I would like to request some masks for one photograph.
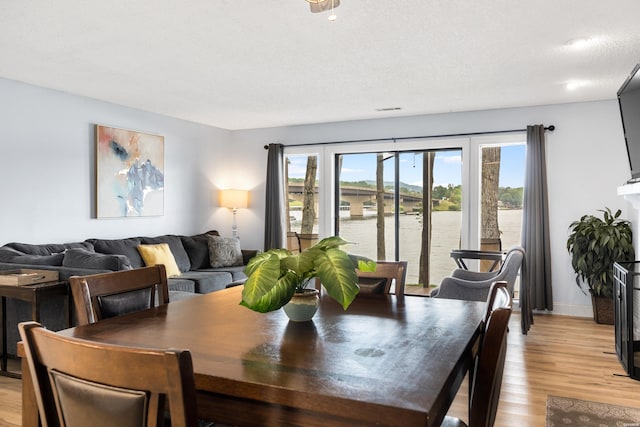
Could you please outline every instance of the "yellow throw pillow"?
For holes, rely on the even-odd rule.
[[[151,266],[159,264],[164,264],[166,271],[168,277],[173,277],[178,276],[181,274],[174,257],[167,242],[160,244],[138,245],[137,248],[146,266]]]

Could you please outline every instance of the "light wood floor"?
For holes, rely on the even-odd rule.
[[[514,313],[511,321],[507,357],[496,427],[541,427],[545,426],[546,399],[549,394],[635,407],[640,407],[640,382],[627,378],[615,354],[613,326],[599,325],[589,319],[547,315],[537,315],[528,336],[520,335],[519,313]],[[0,376],[0,426],[21,426],[20,408],[21,381]],[[468,387],[465,382],[449,413],[467,420],[466,400]]]

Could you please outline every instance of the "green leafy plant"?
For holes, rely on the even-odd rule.
[[[576,279],[577,286],[584,291],[585,284],[593,296],[613,297],[613,262],[633,261],[634,253],[631,225],[629,221],[620,219],[621,211],[617,210],[614,216],[608,207],[603,211],[603,219],[590,215],[584,215],[578,221],[574,221],[569,227],[570,235],[567,241],[567,249],[572,257],[572,267],[577,274]]]
[[[286,249],[272,249],[257,255],[249,261],[244,271],[248,278],[244,284],[241,305],[262,313],[279,309],[291,299],[295,292],[302,292],[310,279],[318,277],[330,296],[347,309],[359,291],[356,268],[365,271],[375,271],[375,262],[367,258],[348,254],[338,247],[350,243],[337,236],[333,236],[322,240],[297,255]]]

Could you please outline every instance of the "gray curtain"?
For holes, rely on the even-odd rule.
[[[268,148],[266,190],[265,217],[265,225],[264,248],[266,250],[284,247],[283,242],[283,212],[284,200],[283,157],[284,148],[282,144],[269,144]]]
[[[526,168],[524,196],[522,236],[522,245],[526,251],[522,268],[520,295],[522,333],[526,335],[533,323],[533,309],[552,310],[553,304],[551,274],[551,267],[546,169],[545,150],[545,130],[543,125],[527,126]]]

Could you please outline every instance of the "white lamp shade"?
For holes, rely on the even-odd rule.
[[[246,208],[248,207],[248,198],[249,192],[246,190],[227,189],[219,191],[219,202],[220,206],[233,209]]]

